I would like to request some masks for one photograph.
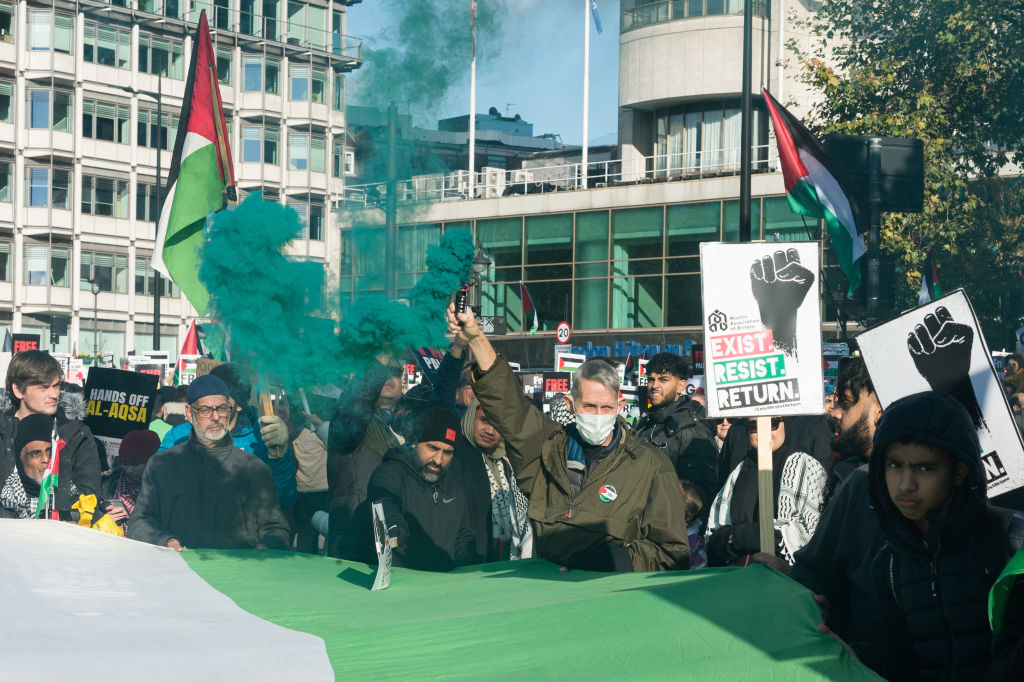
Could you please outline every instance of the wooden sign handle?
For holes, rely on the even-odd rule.
[[[758,505],[760,524],[760,541],[761,551],[771,556],[775,556],[774,505],[773,464],[771,442],[771,418],[758,416],[757,421],[758,447],[757,455],[758,469]]]

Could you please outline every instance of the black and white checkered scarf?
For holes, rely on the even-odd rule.
[[[38,498],[30,498],[26,493],[16,468],[7,479],[0,491],[0,506],[14,512],[21,519],[28,519],[34,516],[38,502]]]

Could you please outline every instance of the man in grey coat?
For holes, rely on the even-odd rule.
[[[227,386],[218,377],[205,375],[190,383],[187,394],[186,417],[193,427],[188,441],[157,454],[147,464],[129,531],[129,538],[179,550],[186,548],[245,549],[287,548],[289,544],[288,525],[279,507],[271,471],[265,463],[233,445],[228,426],[234,409],[229,402]]]

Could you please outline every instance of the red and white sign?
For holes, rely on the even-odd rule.
[[[569,341],[571,332],[569,324],[563,320],[556,328],[556,338],[559,343],[564,344]]]

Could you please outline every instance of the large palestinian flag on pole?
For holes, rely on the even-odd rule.
[[[848,297],[858,287],[861,278],[858,261],[866,251],[863,235],[858,235],[848,192],[843,186],[842,174],[834,166],[820,143],[801,122],[773,98],[767,89],[761,88],[774,127],[788,202],[793,213],[824,220],[831,238],[839,265],[849,281]]]
[[[183,102],[182,112],[167,182],[167,191],[159,219],[153,261],[154,268],[172,279],[182,290],[195,309],[202,315],[209,311],[209,295],[198,276],[202,231],[208,215],[224,207],[223,191],[227,189],[229,199],[235,200],[233,168],[216,73],[216,65],[205,9],[200,14]]]

